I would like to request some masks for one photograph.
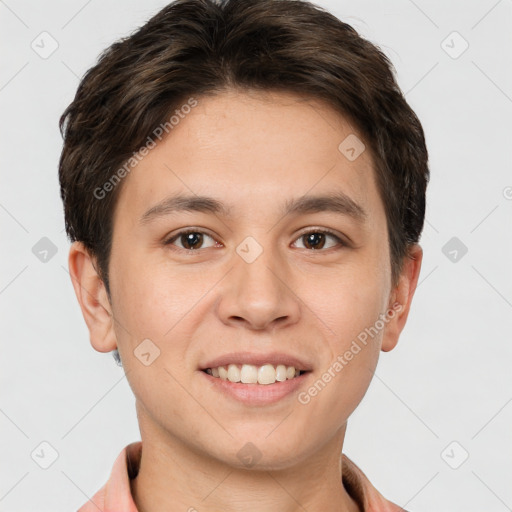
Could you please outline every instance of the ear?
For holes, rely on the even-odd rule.
[[[116,349],[117,345],[113,324],[112,309],[104,284],[96,270],[95,263],[84,246],[82,242],[73,242],[70,249],[68,263],[73,286],[89,331],[91,344],[98,352],[108,352]]]
[[[402,271],[397,285],[391,292],[388,306],[387,315],[390,319],[387,324],[383,336],[381,350],[387,352],[393,349],[397,344],[400,334],[406,323],[414,293],[416,289],[423,256],[422,248],[418,244],[414,244],[409,250],[409,256],[405,257]]]

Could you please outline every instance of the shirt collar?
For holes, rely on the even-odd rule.
[[[133,499],[130,482],[137,476],[139,470],[142,450],[142,442],[138,441],[125,446],[116,459],[107,483],[99,490],[93,498],[80,508],[78,512],[97,512],[98,507],[104,512],[138,512],[137,508]],[[344,487],[357,504],[362,512],[407,512],[399,506],[387,500],[378,492],[358,466],[342,453],[342,480]]]

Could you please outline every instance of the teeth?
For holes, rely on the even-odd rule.
[[[241,381],[241,370],[236,365],[232,364],[228,365],[227,378],[230,382],[236,383]]]
[[[276,382],[276,370],[273,365],[268,364],[261,366],[258,370],[258,384],[272,384]]]
[[[243,365],[240,373],[241,379],[240,379],[242,383],[253,383],[253,384],[258,382],[258,367],[251,365]],[[229,377],[229,371],[228,373],[228,379]],[[229,366],[234,366],[233,364]]]
[[[282,382],[280,381],[285,381],[287,378],[287,370],[286,366],[282,365],[278,365],[276,368],[276,380]]]
[[[222,366],[215,368],[210,368],[205,371],[214,377],[224,380],[228,380],[233,383],[260,384],[264,385],[273,384],[277,381],[282,382],[288,379],[292,379],[302,374],[301,371],[296,369],[292,366],[266,364],[262,366],[258,367],[254,365],[246,364],[240,365],[230,364],[227,366]]]

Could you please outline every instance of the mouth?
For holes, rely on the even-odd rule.
[[[311,370],[299,369],[292,365],[276,364],[278,365],[267,363],[260,366],[249,364],[238,364],[232,363],[227,365],[223,365],[202,369],[202,371],[215,378],[233,383],[250,384],[269,385],[295,379]]]
[[[313,372],[313,366],[302,358],[281,352],[274,352],[265,354],[246,351],[226,354],[201,362],[198,369],[210,385],[210,390],[215,393],[211,400],[217,399],[217,394],[251,407],[259,407],[275,405],[282,400],[287,400],[309,381],[309,374]]]

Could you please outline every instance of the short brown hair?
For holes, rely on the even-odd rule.
[[[303,0],[176,0],[164,8],[131,35],[114,43],[102,53],[96,65],[87,71],[80,83],[75,98],[62,114],[59,125],[64,141],[59,167],[61,194],[64,205],[66,230],[70,241],[80,240],[96,260],[99,273],[110,297],[108,269],[112,238],[113,214],[122,183],[99,200],[95,192],[144,145],[155,128],[167,122],[170,114],[188,98],[220,93],[228,89],[293,92],[326,102],[358,128],[373,158],[379,192],[386,211],[393,285],[397,283],[408,248],[419,240],[424,222],[426,189],[429,178],[428,155],[422,126],[396,83],[392,64],[379,48],[362,37],[351,27],[320,7]]]

